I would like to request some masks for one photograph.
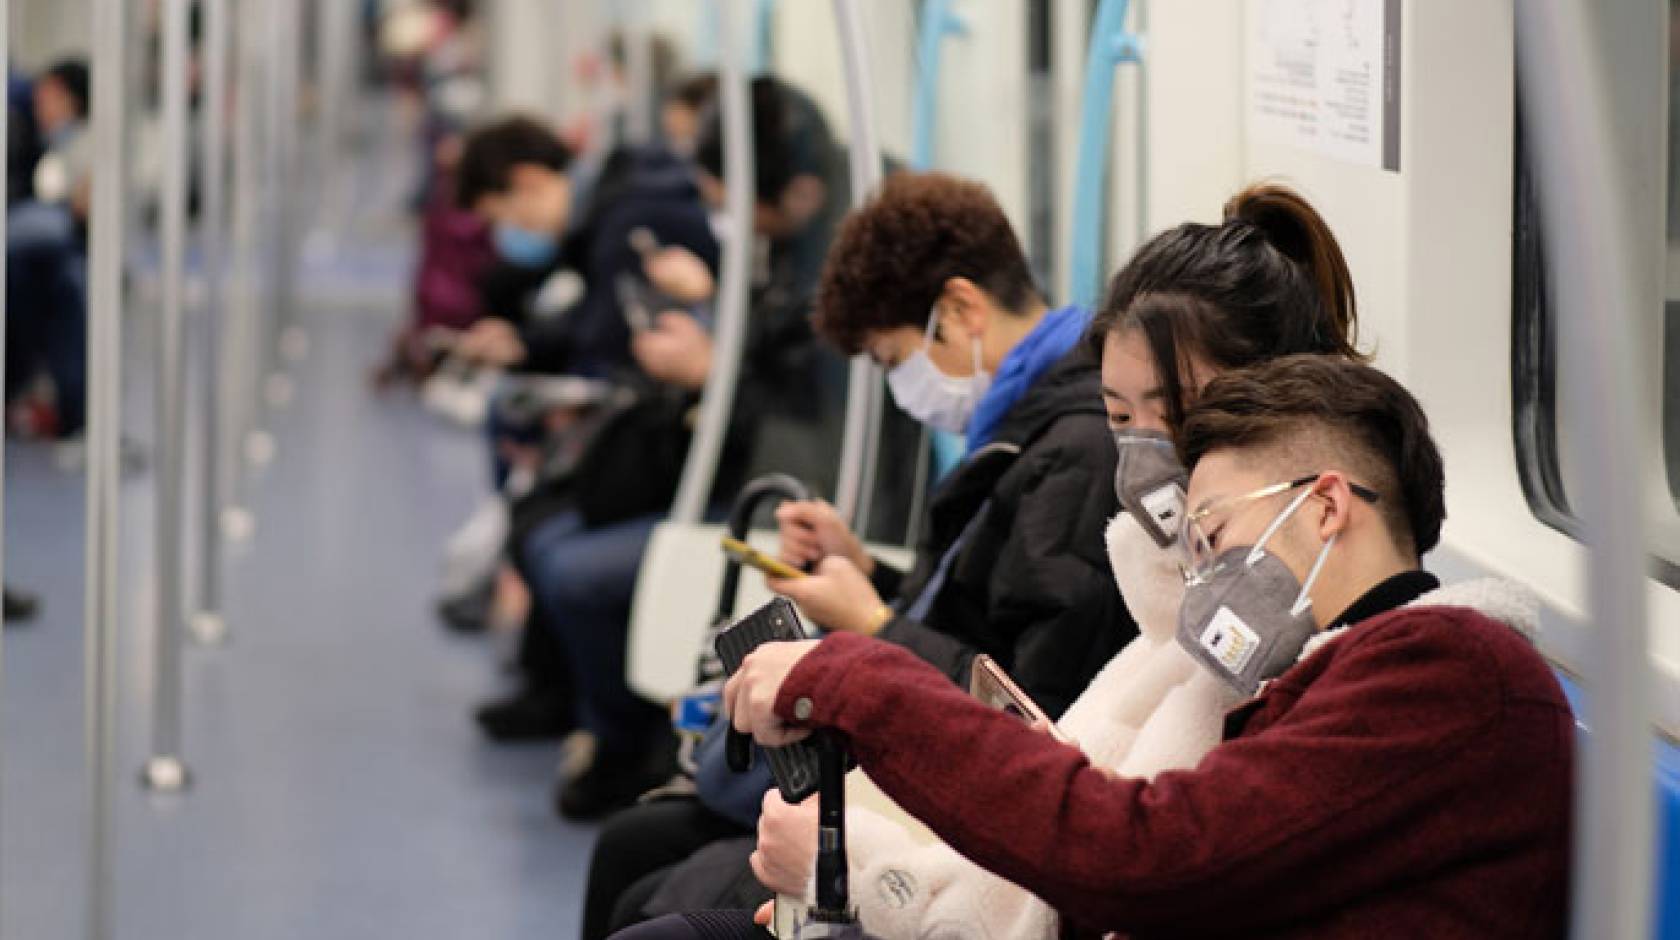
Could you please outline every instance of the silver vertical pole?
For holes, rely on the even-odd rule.
[[[266,393],[270,407],[284,407],[292,397],[291,378],[284,374],[284,363],[301,359],[308,343],[297,320],[296,276],[299,251],[298,172],[299,103],[301,10],[300,0],[268,0],[273,19],[273,107],[269,145],[274,163],[274,268],[272,289],[275,309],[273,346],[275,370]]]
[[[222,611],[222,546],[220,517],[229,495],[226,484],[221,431],[229,402],[221,391],[221,322],[224,317],[224,270],[228,255],[224,247],[226,191],[226,119],[228,68],[228,0],[203,0],[201,92],[202,130],[200,163],[202,168],[199,232],[204,291],[199,317],[199,353],[203,395],[200,422],[199,474],[200,504],[198,606],[189,624],[194,638],[203,643],[221,642],[226,632]]]
[[[115,652],[118,612],[118,536],[119,438],[121,415],[121,342],[123,243],[126,176],[124,139],[125,69],[125,0],[92,0],[93,89],[91,102],[94,168],[90,210],[88,394],[85,619],[86,746],[89,777],[86,934],[89,940],[105,940],[111,935],[111,766],[115,742]]]
[[[182,376],[187,164],[187,56],[189,0],[164,0],[162,11],[162,68],[160,90],[163,115],[162,182],[160,189],[162,249],[162,301],[157,323],[156,446],[153,594],[154,606],[153,710],[152,749],[141,775],[146,788],[170,793],[186,786],[187,772],[181,757],[181,629],[184,623],[181,559],[181,524],[183,505],[185,383]]]
[[[839,511],[860,534],[868,526],[882,407],[879,371],[866,356],[859,355],[851,363],[836,503]],[[862,205],[874,192],[882,177],[880,137],[875,121],[870,59],[861,11],[856,0],[833,0],[844,62],[850,132],[850,170],[853,205]]]
[[[654,103],[658,93],[655,82],[652,44],[653,32],[648,21],[650,13],[647,0],[633,0],[623,4],[624,14],[620,27],[620,36],[625,57],[624,61],[626,94],[625,111],[627,136],[633,144],[648,144],[654,136]]]
[[[751,98],[739,42],[742,0],[719,0],[721,18],[719,64],[719,95],[724,142],[726,206],[730,235],[724,245],[719,296],[715,352],[702,396],[700,414],[671,514],[675,523],[698,524],[706,508],[735,400],[738,374],[746,332],[752,259],[752,212],[754,171]]]
[[[0,387],[4,386],[6,344],[5,337],[8,312],[4,300],[7,274],[4,254],[0,254]],[[9,76],[9,53],[11,6],[8,0],[0,0],[0,76]],[[4,585],[4,483],[5,435],[0,433],[0,585]],[[0,140],[9,140],[9,120],[10,108],[0,109]],[[0,179],[6,179],[9,171],[8,153],[0,153]],[[0,212],[0,244],[7,232],[5,213]],[[4,658],[0,655],[0,678],[4,672]],[[4,832],[0,830],[0,844],[4,843]],[[5,716],[0,710],[0,720]]]
[[[1582,740],[1574,831],[1572,928],[1574,937],[1629,940],[1651,936],[1654,802],[1651,795],[1651,715],[1648,625],[1645,601],[1646,542],[1641,500],[1646,461],[1636,385],[1636,325],[1643,322],[1631,259],[1635,258],[1626,205],[1629,191],[1619,158],[1605,65],[1585,0],[1532,0],[1517,4],[1518,63],[1527,125],[1534,129],[1549,272],[1556,287],[1561,359],[1560,403],[1571,422],[1565,438],[1586,478],[1571,493],[1587,546],[1588,616],[1595,634],[1583,661],[1591,732]],[[1652,13],[1667,18],[1666,5],[1650,5]]]
[[[226,504],[220,521],[224,535],[231,541],[244,541],[254,529],[246,459],[258,437],[258,399],[264,366],[260,337],[265,293],[261,286],[264,270],[260,248],[264,200],[260,115],[267,97],[262,94],[265,25],[257,0],[231,0],[239,4],[234,29],[235,98],[233,155],[232,256],[227,329],[222,333],[220,391],[227,417],[222,428],[222,487]]]

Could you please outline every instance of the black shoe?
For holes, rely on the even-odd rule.
[[[523,689],[510,697],[485,704],[476,710],[475,718],[483,732],[493,741],[505,743],[548,740],[561,738],[576,727],[569,695]]]
[[[465,634],[475,634],[485,632],[489,628],[494,599],[494,579],[487,579],[482,585],[463,593],[442,598],[437,605],[437,614],[447,627],[454,632]]]
[[[555,809],[562,818],[574,821],[594,820],[634,804],[644,792],[667,783],[677,771],[675,737],[668,729],[661,729],[653,744],[643,749],[624,752],[598,750],[589,768],[573,779],[558,783],[555,793]]]
[[[40,605],[38,596],[8,587],[3,590],[3,609],[0,613],[6,623],[21,622],[31,620],[37,615]]]

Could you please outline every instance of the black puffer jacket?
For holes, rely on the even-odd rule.
[[[1005,416],[991,444],[969,456],[932,495],[926,537],[918,548],[916,568],[906,576],[877,563],[875,581],[883,597],[902,597],[906,608],[930,581],[943,558],[972,522],[976,527],[961,545],[924,621],[898,615],[881,631],[880,638],[904,645],[966,688],[973,656],[988,653],[1053,717],[1060,716],[1112,656],[1138,632],[1114,584],[1106,555],[1104,529],[1118,510],[1113,488],[1116,454],[1099,395],[1098,364],[1081,345],[1050,367]]]
[[[720,253],[690,168],[675,156],[653,147],[613,150],[586,191],[580,191],[579,217],[552,265],[535,270],[501,263],[486,274],[481,284],[487,310],[516,324],[528,351],[518,370],[544,374],[572,374],[611,379],[623,370],[636,368],[630,352],[630,331],[618,301],[617,280],[625,272],[645,281],[641,258],[628,242],[631,230],[647,227],[661,245],[683,247],[694,253],[715,272]],[[547,321],[530,316],[531,302],[552,273],[566,268],[576,271],[583,281],[583,295],[562,315]]]

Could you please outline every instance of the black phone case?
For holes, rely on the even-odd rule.
[[[785,598],[776,598],[717,636],[715,648],[728,674],[732,676],[751,652],[766,642],[803,640],[808,638],[793,604]],[[786,803],[797,804],[818,791],[819,751],[815,744],[808,740],[781,747],[764,748],[776,784]]]

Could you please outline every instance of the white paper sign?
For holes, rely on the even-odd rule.
[[[1248,0],[1247,104],[1251,130],[1256,134],[1356,164],[1398,171],[1400,148],[1400,68],[1401,0]]]

